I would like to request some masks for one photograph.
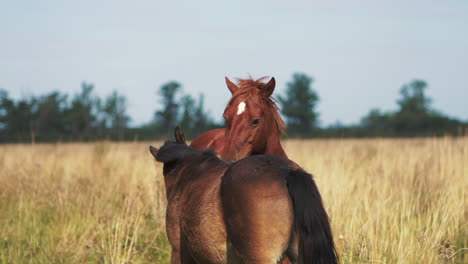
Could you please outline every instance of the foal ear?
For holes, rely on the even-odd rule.
[[[234,93],[238,88],[238,86],[232,82],[230,81],[228,77],[225,77],[225,79],[227,86],[231,93],[231,94],[235,94]]]
[[[156,148],[152,146],[149,146],[149,149],[151,153],[154,157],[155,159],[157,155],[159,150]]]
[[[177,126],[174,131],[174,136],[177,143],[184,144],[186,145],[186,142],[185,137],[183,133],[178,126]]]
[[[269,82],[265,84],[261,90],[261,95],[262,93],[263,98],[269,98],[272,94],[275,88],[276,82],[274,77],[272,77]]]

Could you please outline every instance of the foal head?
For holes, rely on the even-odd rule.
[[[268,144],[275,144],[277,140],[284,132],[284,122],[279,114],[274,100],[271,96],[275,88],[275,79],[271,78],[267,83],[263,82],[265,77],[255,80],[251,79],[239,80],[237,85],[233,83],[226,77],[226,84],[233,95],[225,110],[223,116],[226,122],[226,131],[223,151],[220,153],[223,159],[228,160],[238,160],[251,155],[260,154],[264,154]]]
[[[194,162],[198,166],[202,161],[209,160],[218,160],[216,153],[210,150],[200,151],[190,147],[186,144],[185,137],[181,130],[176,126],[174,133],[175,141],[166,141],[163,146],[159,149],[152,146],[148,147],[151,153],[157,161],[164,163],[163,173],[165,176],[173,169],[177,167],[182,163],[188,163],[184,165],[190,165]]]

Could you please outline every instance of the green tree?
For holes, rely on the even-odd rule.
[[[397,102],[399,104],[401,113],[407,113],[420,114],[420,115],[429,113],[430,107],[431,99],[427,98],[425,94],[425,89],[427,89],[427,83],[422,80],[415,80],[407,85],[403,85],[400,91],[401,97]]]
[[[200,94],[199,97],[198,102],[195,108],[194,123],[194,129],[193,127],[194,136],[198,135],[215,126],[209,115],[206,111],[204,107],[204,94]]]
[[[10,98],[7,92],[3,90],[0,90],[0,126],[3,132],[1,141],[14,141],[18,142],[35,141],[34,121],[35,117],[35,109],[37,109],[37,99],[33,97],[22,99],[16,102]]]
[[[191,137],[192,131],[194,128],[195,114],[196,116],[195,109],[195,101],[190,95],[186,95],[181,98],[181,103],[183,110],[182,117],[181,115],[180,125],[183,131],[187,131],[187,136]]]
[[[96,128],[98,120],[97,117],[99,110],[98,106],[99,104],[99,98],[92,94],[95,85],[83,82],[81,88],[81,93],[75,95],[71,103],[71,105],[67,110],[67,121],[70,127],[71,137],[75,139],[84,140],[96,139]]]
[[[426,133],[432,130],[430,113],[431,114],[430,104],[431,100],[425,96],[425,89],[427,89],[427,82],[420,80],[415,80],[403,86],[400,91],[401,98],[397,102],[400,108],[395,114],[393,121],[394,130],[403,136],[407,136]]]
[[[107,128],[110,128],[111,134],[111,138],[118,140],[123,140],[125,135],[125,130],[130,119],[126,112],[127,110],[126,97],[120,94],[115,90],[109,97],[107,97],[102,110],[104,115],[104,122]]]
[[[371,109],[369,113],[361,119],[361,127],[365,129],[364,132],[365,136],[390,136],[394,135],[394,130],[392,126],[392,120],[395,114],[391,113],[382,113],[379,109],[375,108]]]
[[[158,92],[161,97],[162,110],[156,111],[155,116],[156,122],[161,132],[167,136],[171,134],[178,121],[179,105],[176,101],[176,94],[181,90],[181,86],[178,82],[172,81],[161,86],[159,92]]]
[[[287,83],[287,87],[285,96],[279,96],[278,98],[281,105],[282,112],[286,119],[287,123],[288,134],[295,136],[310,136],[313,129],[318,126],[318,114],[315,109],[319,99],[318,95],[312,88],[313,78],[301,73],[294,73],[292,81]]]
[[[66,118],[64,112],[67,106],[67,95],[63,95],[56,91],[44,96],[40,96],[37,102],[37,109],[34,115],[34,130],[38,141],[54,141],[62,138],[62,136],[69,132],[66,122]]]

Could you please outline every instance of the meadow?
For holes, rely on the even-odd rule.
[[[165,192],[161,165],[156,163],[148,151],[148,145],[160,146],[161,142],[133,142],[123,143],[100,142],[96,143],[69,143],[22,145],[0,145],[0,264],[35,263],[168,263],[170,250],[165,233]],[[409,139],[341,139],[319,140],[284,140],[283,144],[290,158],[312,173],[321,193],[332,223],[335,240],[342,263],[468,263],[468,230],[467,222],[468,138],[448,138]]]

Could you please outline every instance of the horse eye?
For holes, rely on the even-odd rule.
[[[256,119],[251,122],[251,126],[256,126],[260,123],[260,119]]]

